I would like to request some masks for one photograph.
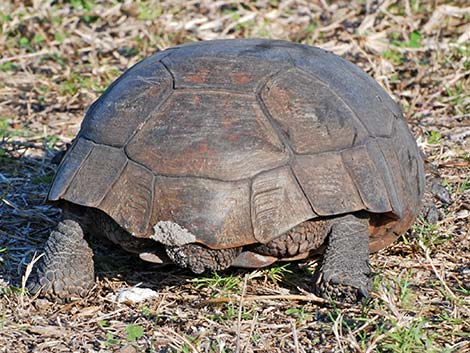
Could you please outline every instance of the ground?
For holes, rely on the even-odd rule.
[[[406,352],[470,352],[470,95],[470,8],[467,1],[416,0],[354,1],[263,0],[253,1],[190,1],[176,0],[146,1],[42,0],[8,1],[0,3],[0,352]],[[401,106],[420,146],[452,195],[451,203],[437,202],[443,217],[435,226],[421,219],[392,246],[372,256],[371,261],[375,277],[370,299],[357,307],[319,301],[312,293],[311,275],[316,265],[315,261],[276,265],[257,271],[234,270],[197,276],[175,267],[158,268],[136,260],[112,245],[92,239],[96,252],[97,284],[86,299],[61,304],[33,297],[25,291],[25,283],[51,229],[59,219],[59,210],[44,202],[57,165],[51,162],[55,152],[64,150],[78,130],[86,109],[124,70],[151,53],[188,41],[238,37],[259,37],[284,39],[319,46],[343,56],[359,65],[377,80]],[[121,288],[139,285],[157,291],[157,298],[138,304],[118,304],[109,296]]]

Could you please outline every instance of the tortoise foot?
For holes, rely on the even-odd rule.
[[[369,296],[368,291],[371,287],[371,281],[368,275],[360,274],[356,274],[352,278],[350,273],[345,273],[333,274],[323,273],[316,282],[315,288],[317,295],[326,299],[331,299],[338,302],[347,303],[356,303]]]
[[[65,220],[60,222],[56,228],[51,234],[46,244],[44,256],[40,260],[31,281],[28,285],[28,290],[33,294],[40,293],[41,296],[52,299],[66,300],[72,297],[84,297],[88,291],[94,284],[94,269],[93,265],[92,252],[87,243],[83,237],[83,232],[80,226],[77,222],[70,220]]]

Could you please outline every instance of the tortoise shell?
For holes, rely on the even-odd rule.
[[[222,40],[188,44],[165,50],[138,63],[118,78],[89,109],[76,139],[61,164],[49,194],[49,200],[62,200],[102,210],[135,237],[150,237],[156,224],[161,221],[171,221],[190,231],[198,242],[216,250],[255,243],[266,243],[306,220],[365,210],[371,213],[371,251],[387,245],[411,225],[417,213],[424,187],[423,166],[419,151],[399,108],[383,89],[361,69],[336,55],[318,48],[281,41],[280,40]]]

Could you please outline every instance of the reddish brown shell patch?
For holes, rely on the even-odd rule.
[[[236,180],[251,177],[263,170],[269,170],[285,164],[289,158],[288,153],[253,96],[213,91],[184,90],[175,92],[170,99],[153,118],[140,129],[125,148],[130,158],[146,166],[157,174],[172,176],[184,176],[207,177],[225,180]]]

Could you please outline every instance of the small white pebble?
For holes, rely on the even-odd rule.
[[[118,289],[116,293],[112,293],[108,295],[108,298],[119,303],[123,303],[130,304],[138,303],[149,299],[153,299],[158,297],[158,293],[155,291],[148,288],[133,287],[131,288],[122,288]]]

